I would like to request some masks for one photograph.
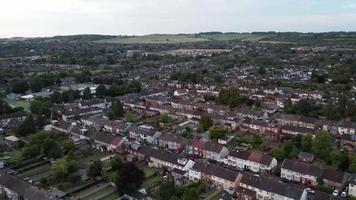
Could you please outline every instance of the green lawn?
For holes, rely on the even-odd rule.
[[[29,111],[30,105],[30,103],[25,101],[19,100],[5,99],[5,100],[10,106],[14,108],[17,107],[21,107],[28,111]]]

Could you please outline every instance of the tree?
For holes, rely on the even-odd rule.
[[[313,139],[312,135],[306,135],[302,137],[301,146],[302,150],[306,152],[311,152],[312,150],[313,143]]]
[[[208,129],[213,126],[213,122],[211,118],[209,117],[211,116],[204,115],[199,119],[199,123],[198,125],[199,129],[203,130],[204,131],[210,130]]]
[[[103,97],[107,96],[108,92],[105,86],[100,84],[96,89],[96,96],[99,97]]]
[[[287,158],[291,159],[295,158],[298,154],[298,150],[296,146],[294,145],[292,141],[289,140],[283,143],[285,144],[282,145],[282,149],[284,153],[284,157]]]
[[[259,66],[258,73],[261,75],[265,75],[266,74],[266,70],[265,67],[261,66],[260,68]]]
[[[65,140],[62,145],[63,147],[64,152],[67,154],[71,152],[75,149],[75,144],[73,140],[69,139],[67,140]]]
[[[89,87],[87,87],[83,90],[83,94],[82,99],[87,100],[92,99],[93,96],[92,95],[91,91]]]
[[[161,123],[169,123],[171,119],[172,118],[170,118],[168,113],[162,113],[160,116],[158,121]]]
[[[278,148],[274,149],[273,149],[271,153],[271,155],[279,161],[283,161],[285,157],[284,156],[284,151],[282,149]]]
[[[229,105],[230,109],[237,107],[241,102],[241,98],[239,92],[237,88],[233,86],[231,86],[227,89],[221,89],[219,93],[218,99],[220,103],[227,105]]]
[[[32,134],[36,132],[36,128],[35,123],[33,119],[32,115],[31,115],[26,118],[28,119],[26,119],[15,128],[15,134],[18,136],[26,136]]]
[[[32,92],[40,92],[42,90],[43,86],[43,82],[42,78],[38,75],[35,75],[31,77],[30,82],[30,88]]]
[[[0,115],[5,114],[11,113],[13,110],[5,100],[1,99],[0,100]]]
[[[133,163],[125,163],[121,168],[118,173],[118,176],[116,181],[116,185],[118,190],[121,194],[126,193],[135,192],[141,185],[143,181],[144,177],[144,173]]]
[[[173,179],[171,179],[161,184],[159,188],[159,195],[160,199],[164,200],[172,198],[175,195],[176,191],[175,184]]]
[[[228,129],[224,127],[218,126],[214,126],[210,128],[209,129],[209,137],[212,139],[219,139],[223,137],[228,133]]]
[[[321,131],[317,133],[313,141],[312,149],[314,154],[319,157],[325,161],[327,161],[329,157],[329,155],[332,149],[332,143],[330,135],[326,132]]]
[[[12,87],[12,92],[17,93],[25,93],[28,89],[29,87],[26,81],[22,80],[15,80],[12,84],[11,89]]]
[[[339,170],[344,171],[348,168],[349,164],[349,159],[347,153],[344,151],[337,150],[333,150],[330,154],[329,161],[333,167]]]
[[[190,188],[192,189],[185,189],[184,194],[183,192],[182,200],[198,200],[200,199],[199,194],[199,192],[194,188]]]
[[[31,102],[30,107],[30,111],[34,114],[39,115],[43,115],[47,117],[48,117],[52,114],[51,113],[50,109],[51,111],[52,104],[48,101],[43,101],[35,100]]]
[[[88,172],[88,176],[92,178],[93,179],[97,177],[102,175],[102,171],[103,165],[101,161],[100,160],[97,160],[93,161],[90,165],[89,171]]]
[[[134,122],[134,114],[131,112],[126,112],[125,115],[125,120],[128,122]]]
[[[52,137],[47,137],[42,144],[42,154],[46,156],[46,157],[53,158],[57,158],[62,157],[63,153],[61,147],[57,141]]]
[[[116,158],[115,156],[115,158],[111,160],[110,165],[112,170],[114,171],[118,170],[122,167],[123,163],[122,159],[121,158],[117,156]]]
[[[262,149],[264,142],[264,140],[262,136],[258,134],[253,134],[252,136],[251,143],[254,148],[258,148]]]
[[[349,167],[350,172],[352,173],[356,173],[356,156],[353,156],[351,159],[351,163]]]
[[[140,82],[138,80],[134,80],[129,84],[129,88],[128,86],[130,92],[135,93],[140,92],[142,90],[142,86]]]
[[[55,103],[59,104],[63,102],[62,94],[58,91],[54,91],[52,95],[50,97],[52,102]]]
[[[330,69],[329,73],[329,77],[332,79],[333,83],[345,84],[349,83],[352,76],[352,71],[349,66],[342,64],[336,64]]]
[[[111,110],[107,113],[109,114],[107,114],[110,119],[116,119],[121,118],[123,117],[125,113],[121,102],[120,100],[114,100],[112,103],[112,105]]]
[[[65,178],[66,177],[72,173],[73,173],[76,171],[77,171],[79,165],[77,161],[74,160],[67,156],[57,160],[51,168],[52,174],[55,179]]]

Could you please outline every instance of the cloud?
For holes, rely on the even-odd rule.
[[[313,31],[356,30],[356,6],[354,0],[30,0],[1,0],[2,5],[0,9],[0,37],[23,36],[41,36],[65,34],[95,33],[106,34],[126,34],[175,33],[211,31],[266,31],[270,30],[285,31],[302,31],[306,32]]]

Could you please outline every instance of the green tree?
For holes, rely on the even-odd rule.
[[[69,139],[67,140],[65,140],[62,145],[63,147],[64,152],[67,154],[71,152],[75,149],[75,144],[73,140]]]
[[[208,129],[213,126],[213,122],[210,116],[204,115],[199,119],[199,123],[198,125],[199,129],[200,129],[204,131],[210,130]]]
[[[305,135],[302,137],[301,146],[302,150],[306,152],[312,152],[313,140],[313,139],[312,135]]]
[[[128,89],[129,87],[130,92],[136,93],[141,91],[142,90],[142,86],[140,82],[137,80],[133,80],[132,82],[131,80],[131,84],[130,82]]]
[[[63,102],[62,94],[58,91],[54,91],[52,95],[50,97],[52,102],[58,104],[59,104]]]
[[[134,192],[140,187],[144,179],[144,172],[139,169],[134,163],[125,163],[120,169],[118,173],[118,176],[116,181],[116,185],[118,190],[120,194]]]
[[[317,133],[313,141],[312,149],[314,154],[325,161],[327,161],[329,157],[329,155],[332,149],[332,143],[331,136],[326,132],[321,131]]]
[[[186,189],[183,194],[182,199],[183,200],[198,200],[200,199],[199,194],[199,192],[194,188],[190,188],[192,189]]]
[[[253,134],[251,139],[251,143],[254,148],[258,148],[262,149],[264,144],[264,140],[262,136],[258,134]]]
[[[93,97],[91,91],[89,87],[87,87],[83,90],[83,94],[82,99],[87,100],[94,98]]]
[[[15,128],[15,134],[18,136],[26,136],[32,134],[36,132],[36,128],[34,120],[31,114],[28,118],[21,123]]]
[[[171,119],[169,115],[169,113],[162,113],[160,116],[158,121],[161,123],[169,123]]]
[[[134,122],[134,114],[131,112],[126,112],[125,115],[125,120],[128,122]]]
[[[175,194],[176,193],[176,189],[175,184],[173,179],[171,179],[161,184],[159,188],[159,195],[160,199],[164,200],[172,198]]]
[[[42,90],[43,86],[43,82],[42,78],[38,75],[35,75],[31,77],[30,82],[30,88],[32,92],[40,92]]]
[[[285,157],[283,156],[285,155],[283,150],[279,148],[275,148],[277,149],[273,149],[271,152],[271,155],[279,161],[283,161]]]
[[[296,146],[294,145],[292,141],[288,140],[289,141],[284,142],[282,146],[282,149],[284,153],[284,157],[287,158],[291,159],[295,158],[298,154],[298,150]]]
[[[63,157],[63,158],[56,160],[56,161],[53,166],[52,164],[51,170],[52,174],[55,179],[61,179],[65,178],[69,175],[77,171],[79,165],[77,161],[74,160],[67,156]]]
[[[346,84],[348,84],[349,83],[352,76],[352,70],[347,65],[341,64],[336,64],[330,69],[329,73],[329,77],[332,79],[333,83]]]
[[[93,179],[97,177],[102,175],[103,164],[102,163],[100,160],[96,160],[94,161],[90,164],[90,165],[88,173],[88,176]]]
[[[352,173],[356,173],[356,156],[354,156],[351,158],[351,162],[349,167],[349,171]]]
[[[114,100],[112,103],[112,105],[111,110],[107,113],[109,114],[107,114],[110,119],[118,119],[123,117],[125,113],[124,109],[123,108],[122,104],[120,100]]]
[[[1,99],[0,100],[0,115],[5,114],[11,113],[13,110],[5,100]]]
[[[100,84],[96,89],[96,96],[99,97],[103,97],[107,96],[108,92],[105,86]]]
[[[349,159],[347,153],[344,151],[336,150],[332,150],[334,151],[331,151],[329,159],[330,159],[331,165],[335,168],[339,170],[344,171],[348,168],[349,164]]]
[[[29,87],[26,81],[22,80],[15,80],[12,84],[11,86],[12,92],[17,93],[22,93],[22,94],[26,92],[29,88]]]
[[[118,157],[113,158],[110,163],[111,169],[115,171],[120,169],[122,167],[123,163],[122,159],[121,158],[117,156]]]
[[[224,127],[218,126],[211,126],[213,127],[209,128],[209,137],[212,139],[219,139],[223,137],[228,133],[228,129]]]

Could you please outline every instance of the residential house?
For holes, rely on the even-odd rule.
[[[129,138],[135,139],[136,141],[145,142],[152,144],[154,144],[158,141],[157,140],[161,134],[153,129],[152,127],[142,125],[140,126],[131,126],[128,130],[128,134]]]
[[[217,164],[208,163],[200,162],[196,162],[192,168],[190,168],[188,176],[189,176],[189,180],[193,181],[197,181],[201,180],[205,182],[209,182],[221,188],[230,193],[233,193],[238,184],[238,183],[241,178],[242,177],[240,173],[223,167]]]
[[[208,159],[214,160],[220,162],[222,159],[228,155],[228,149],[224,146],[217,143],[211,142],[204,142],[201,140],[196,138],[189,141],[186,146],[186,153],[199,156]]]
[[[186,138],[179,136],[178,136],[174,134],[161,134],[158,140],[158,145],[163,148],[167,148],[171,150],[179,151],[185,148],[185,144],[186,145],[188,141]]]
[[[242,170],[250,170],[257,173],[257,172],[264,171],[270,171],[277,166],[277,160],[274,158],[257,151],[247,152],[249,151],[243,151],[233,150],[229,152],[227,159],[227,164],[231,165],[238,168]]]
[[[166,151],[155,149],[151,149],[150,154],[149,163],[147,164],[151,167],[161,168],[165,168],[169,170],[178,169],[184,171],[188,171],[194,165],[194,161],[184,157],[179,154],[175,153],[171,153]]]
[[[45,190],[35,186],[13,175],[9,174],[7,174],[5,170],[1,170],[0,173],[0,199],[22,200],[59,200],[59,198],[50,194],[50,193]]]
[[[243,175],[239,185],[242,188],[256,192],[256,199],[261,200],[267,200],[271,199],[278,200],[298,200],[302,199],[302,198],[304,191],[303,189],[275,180],[270,179],[265,177],[252,175],[247,173],[243,173]]]

